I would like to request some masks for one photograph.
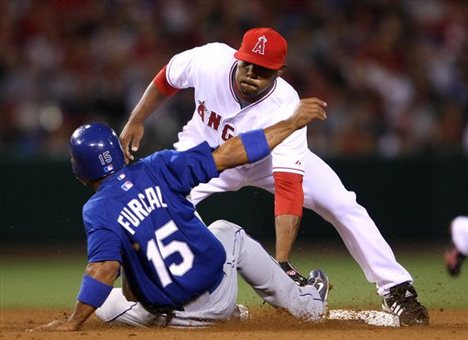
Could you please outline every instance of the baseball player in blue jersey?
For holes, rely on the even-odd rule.
[[[83,218],[88,242],[88,262],[73,313],[67,320],[52,322],[39,328],[43,330],[75,330],[94,312],[105,321],[141,326],[197,327],[210,325],[217,321],[238,316],[247,311],[236,304],[238,271],[263,299],[275,307],[287,310],[294,316],[309,321],[319,320],[325,312],[329,284],[326,275],[319,270],[311,271],[306,286],[297,286],[258,243],[252,239],[237,225],[221,220],[214,223],[207,228],[196,215],[194,206],[185,198],[194,186],[207,182],[226,169],[262,159],[277,145],[295,131],[305,126],[313,119],[326,119],[325,112],[316,104],[317,99],[301,100],[293,116],[265,129],[259,129],[238,135],[214,150],[205,142],[183,152],[168,150],[157,152],[129,166],[125,166],[123,151],[116,133],[105,125],[98,123],[83,125],[74,132],[70,140],[71,161],[73,172],[80,181],[96,192],[83,207]],[[113,283],[122,274],[122,288],[113,288]]]

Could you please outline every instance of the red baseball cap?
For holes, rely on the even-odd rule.
[[[271,28],[252,28],[245,33],[240,47],[238,51],[234,53],[234,57],[240,60],[258,65],[270,69],[278,70],[286,63],[287,45],[287,41],[277,32]]]

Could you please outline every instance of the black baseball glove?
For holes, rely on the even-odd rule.
[[[299,272],[291,263],[287,262],[279,262],[280,266],[291,279],[296,282],[296,284],[300,286],[304,286],[307,282],[307,278],[305,277],[301,274]]]
[[[452,246],[450,249],[445,252],[444,257],[448,273],[452,276],[458,276],[461,270],[461,268],[462,264],[466,257],[466,256],[459,252],[455,246]]]

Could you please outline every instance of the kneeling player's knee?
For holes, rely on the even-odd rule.
[[[349,191],[344,192],[339,195],[336,195],[322,204],[319,204],[319,208],[326,219],[338,219],[338,220],[342,217],[355,213],[363,209],[356,201],[356,193]]]
[[[335,210],[344,212],[348,212],[359,206],[357,203],[356,199],[356,195],[354,192],[348,191],[346,193],[342,195],[339,199],[336,200],[336,208]]]

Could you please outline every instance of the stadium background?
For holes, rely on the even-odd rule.
[[[56,0],[44,1],[0,0],[0,190],[1,282],[0,307],[52,305],[71,306],[78,287],[85,255],[83,247],[85,238],[81,223],[81,206],[92,192],[77,184],[69,169],[67,144],[70,134],[80,124],[92,121],[105,121],[120,132],[129,113],[155,74],[176,52],[212,41],[223,41],[237,48],[245,30],[253,26],[271,26],[283,34],[289,42],[288,67],[285,78],[295,86],[301,97],[316,96],[328,102],[328,121],[312,124],[309,129],[309,147],[332,166],[349,189],[357,193],[359,202],[366,207],[399,258],[417,278],[423,301],[430,307],[468,307],[468,297],[463,287],[467,280],[466,272],[457,282],[447,280],[441,259],[443,249],[449,244],[448,225],[453,217],[468,213],[468,84],[467,3],[463,1],[410,0],[406,1],[350,1],[344,0],[310,1],[102,1]],[[366,281],[361,271],[351,260],[334,229],[310,211],[306,210],[294,256],[301,269],[309,270],[311,265],[326,267],[336,280],[334,302],[340,305],[378,304],[372,285],[362,286]],[[248,187],[239,192],[217,195],[200,204],[200,209],[207,223],[219,217],[229,219],[243,226],[269,248],[274,238],[272,195]],[[148,121],[143,146],[138,155],[143,156],[156,149],[171,147],[181,127],[191,116],[193,109],[191,91],[184,91],[168,101],[161,111]],[[447,295],[459,292],[461,298],[447,302]],[[43,257],[47,257],[48,268],[39,270]]]

